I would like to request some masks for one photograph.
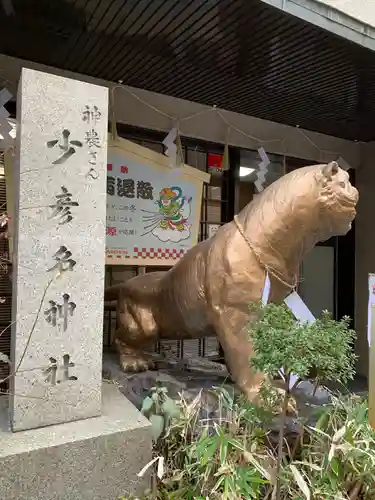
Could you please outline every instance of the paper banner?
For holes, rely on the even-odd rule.
[[[197,244],[201,209],[203,184],[209,182],[210,174],[184,164],[181,167],[181,175],[176,178],[168,157],[132,142],[120,138],[115,142],[111,142],[108,149],[107,175],[106,258],[106,263],[112,265],[161,266],[172,266],[192,247]],[[169,211],[164,209],[164,200],[168,208],[168,200],[176,200],[180,224],[167,223],[167,227],[162,221],[168,220]]]
[[[316,320],[311,312],[301,298],[296,292],[293,292],[289,295],[288,295],[284,301],[285,303],[292,312],[296,319],[302,322],[307,322],[310,324],[315,322]]]
[[[257,173],[257,178],[255,182],[254,183],[258,191],[259,192],[260,192],[264,189],[264,185],[268,171],[268,168],[267,168],[270,163],[270,161],[263,147],[262,147],[258,149],[258,152],[260,156],[262,161],[259,164],[259,169]]]
[[[174,166],[176,165],[177,153],[177,147],[175,143],[175,142],[177,135],[177,130],[174,126],[170,131],[163,141],[163,144],[166,148],[164,154],[170,158],[173,165]]]
[[[262,302],[263,306],[266,306],[268,302],[270,293],[270,289],[271,285],[268,273],[266,273],[265,283],[264,285],[262,297]]]
[[[170,166],[172,166],[174,170],[174,173],[180,173],[181,169],[181,166],[183,163],[182,146],[180,137],[178,127],[173,127],[163,141],[164,148],[166,148],[164,154],[170,158]]]

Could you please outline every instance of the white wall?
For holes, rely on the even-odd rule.
[[[260,0],[285,12],[317,26],[332,33],[369,49],[375,51],[375,23],[374,0]]]
[[[375,4],[374,0],[318,0],[319,2],[336,9],[342,12],[347,15],[356,19],[373,27],[375,27]]]

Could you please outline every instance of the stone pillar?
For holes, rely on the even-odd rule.
[[[369,143],[362,146],[362,160],[361,165],[356,172],[356,183],[360,196],[357,210],[356,225],[356,265],[355,288],[355,326],[357,333],[356,354],[360,357],[357,366],[357,370],[360,375],[368,376],[368,369],[369,353],[367,339],[367,319],[368,297],[368,273],[375,273],[375,241],[374,220],[375,166],[375,143]]]
[[[13,288],[12,368],[10,414],[12,430],[18,431],[97,416],[101,413],[103,304],[105,241],[108,90],[102,87],[23,68],[17,102],[17,118],[18,122],[15,194],[17,218]]]
[[[15,173],[16,223],[14,253],[13,297],[12,366],[10,408],[10,425],[14,432],[10,432],[6,397],[0,397],[0,483],[1,499],[16,500],[23,498],[44,500],[112,500],[133,495],[140,496],[149,484],[149,475],[140,478],[136,475],[152,459],[152,437],[150,423],[121,393],[115,384],[102,382],[103,292],[104,287],[108,97],[106,88],[23,68],[17,103],[18,125]]]

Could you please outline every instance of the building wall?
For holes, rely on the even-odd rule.
[[[375,143],[369,143],[362,146],[362,162],[361,166],[356,173],[356,183],[360,193],[356,221],[356,266],[355,289],[355,324],[358,337],[357,339],[356,352],[360,357],[358,364],[358,372],[363,375],[367,376],[368,370],[367,318],[368,292],[368,273],[375,273],[375,221],[374,214],[375,206],[374,202],[375,184]]]
[[[216,111],[211,107],[165,95],[116,84],[115,90],[110,93],[113,97],[113,106],[117,122],[142,128],[168,132],[175,123],[170,117],[180,118],[179,126],[182,135],[215,143],[225,143],[229,127],[219,117]],[[258,149],[262,144],[268,153],[285,154],[292,157],[311,160],[317,162],[325,162],[342,156],[354,169],[360,162],[360,144],[338,138],[300,129],[273,122],[223,110],[221,112],[225,119],[231,126],[229,138],[230,145],[248,149]],[[15,96],[22,66],[27,67],[89,82],[107,86],[113,89],[114,84],[101,80],[6,56],[0,55],[0,84],[3,82]],[[187,121],[183,118],[195,116]]]
[[[299,18],[308,23],[318,26],[324,30],[343,38],[368,49],[375,51],[375,14],[373,4],[373,0],[259,0],[279,9],[286,13]]]
[[[361,360],[358,366],[360,373],[366,374],[368,357],[366,339],[367,297],[367,273],[375,270],[375,254],[372,243],[373,235],[371,204],[375,187],[375,169],[371,172],[371,158],[375,150],[375,145],[365,145],[288,126],[226,111],[221,111],[227,122],[232,126],[229,141],[232,146],[255,150],[263,145],[268,153],[283,154],[291,157],[309,160],[318,163],[329,161],[341,156],[354,168],[361,167],[358,171],[358,182],[360,193],[356,239],[357,250],[356,275],[356,308],[355,319],[359,337],[356,348],[357,353],[361,355]],[[218,116],[214,110],[200,104],[138,89],[133,89],[119,85],[115,90],[113,105],[117,122],[139,127],[166,132],[173,126],[174,122],[167,115],[180,118],[197,115],[187,121],[180,121],[180,130],[182,135],[215,143],[224,143],[227,135],[227,126]],[[15,96],[22,66],[28,67],[113,88],[113,84],[100,80],[5,56],[0,55],[1,80]]]
[[[330,7],[337,9],[345,14],[369,25],[375,28],[375,6],[373,0],[319,0],[319,2],[325,4]]]

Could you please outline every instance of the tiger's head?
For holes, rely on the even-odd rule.
[[[332,162],[325,165],[319,165],[312,167],[306,167],[308,176],[309,169],[313,169],[315,180],[315,188],[307,195],[313,208],[314,203],[313,196],[316,195],[317,209],[316,215],[317,229],[321,234],[320,242],[333,236],[345,235],[351,228],[352,222],[356,215],[356,206],[359,196],[358,190],[351,184],[348,173],[339,167],[338,162]]]
[[[348,173],[340,168],[336,161],[327,164],[315,165],[297,169],[285,175],[273,183],[252,201],[239,215],[242,222],[247,229],[249,237],[261,241],[259,251],[267,244],[272,242],[280,247],[305,242],[307,247],[312,247],[316,242],[326,240],[333,236],[344,235],[350,230],[352,222],[356,214],[356,206],[359,195],[357,190],[350,182]]]

